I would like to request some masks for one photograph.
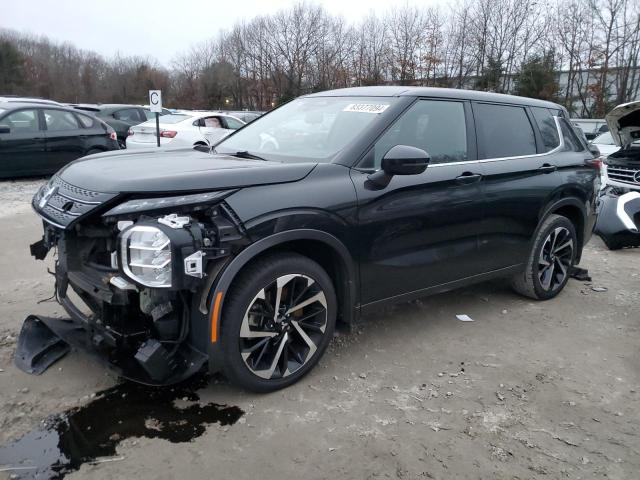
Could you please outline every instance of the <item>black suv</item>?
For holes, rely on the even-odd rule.
[[[337,321],[352,325],[364,313],[388,304],[464,286],[495,277],[510,277],[516,292],[546,301],[560,293],[592,232],[600,165],[568,122],[566,110],[554,103],[496,94],[434,88],[370,87],[323,92],[299,98],[261,117],[218,143],[212,153],[184,150],[105,154],[66,167],[35,195],[32,204],[44,221],[44,239],[32,245],[32,254],[40,259],[57,246],[56,294],[71,317],[66,320],[30,316],[20,338],[35,329],[83,345],[107,359],[120,375],[149,384],[172,384],[202,369],[221,370],[234,382],[253,391],[270,391],[295,383],[317,363],[332,338]],[[28,363],[36,352],[19,350],[19,358]]]
[[[126,139],[128,135],[130,127],[140,124],[149,120],[155,118],[155,114],[147,107],[123,104],[72,104],[71,106],[78,110],[89,112],[98,117],[112,127],[116,132],[121,150],[126,148]],[[163,109],[161,116],[172,113],[167,109]]]
[[[114,130],[105,123],[89,115],[82,114],[71,109],[53,104],[9,102],[5,103],[0,102],[0,178],[12,178],[26,176],[53,174],[70,162],[82,156],[119,148]]]

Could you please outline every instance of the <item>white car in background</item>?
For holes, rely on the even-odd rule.
[[[601,134],[594,138],[591,144],[597,146],[602,156],[606,157],[620,149],[620,148],[615,142],[610,132],[606,132]]]
[[[160,116],[160,147],[179,147],[210,146],[234,131],[244,126],[244,122],[230,115],[226,115],[219,112],[186,112]],[[126,149],[147,148],[157,146],[156,127],[155,118],[130,128],[126,141]]]

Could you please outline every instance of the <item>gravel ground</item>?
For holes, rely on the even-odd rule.
[[[493,282],[400,305],[364,318],[353,334],[337,336],[319,366],[300,383],[284,391],[263,395],[243,393],[219,378],[197,392],[201,401],[237,406],[246,413],[236,424],[224,427],[214,423],[202,435],[185,444],[154,438],[130,438],[118,443],[115,461],[82,466],[66,478],[136,478],[141,479],[202,478],[373,478],[501,479],[584,478],[633,479],[640,470],[640,341],[639,324],[640,249],[609,252],[595,237],[585,250],[582,266],[589,269],[593,283],[571,281],[560,297],[542,304],[514,295],[503,282]],[[51,296],[53,283],[44,263],[30,259],[27,245],[40,237],[40,223],[27,204],[42,180],[0,183],[0,217],[2,221],[0,268],[0,446],[29,432],[48,416],[91,401],[93,393],[117,384],[117,379],[79,352],[73,352],[38,378],[15,369],[12,356],[21,322],[28,313],[62,315],[62,308],[53,302],[37,303]],[[474,322],[460,322],[455,314],[468,314]]]

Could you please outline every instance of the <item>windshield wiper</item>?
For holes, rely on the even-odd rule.
[[[239,151],[231,154],[229,155],[234,156],[240,158],[250,159],[267,161],[266,159],[251,153],[248,151]]]

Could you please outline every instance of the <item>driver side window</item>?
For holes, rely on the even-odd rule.
[[[419,100],[407,111],[379,138],[374,147],[374,155],[368,155],[362,167],[379,169],[384,155],[393,147],[397,145],[406,145],[416,147],[426,151],[431,156],[431,164],[463,161],[467,160],[467,142],[464,106],[463,102],[432,100]]]

